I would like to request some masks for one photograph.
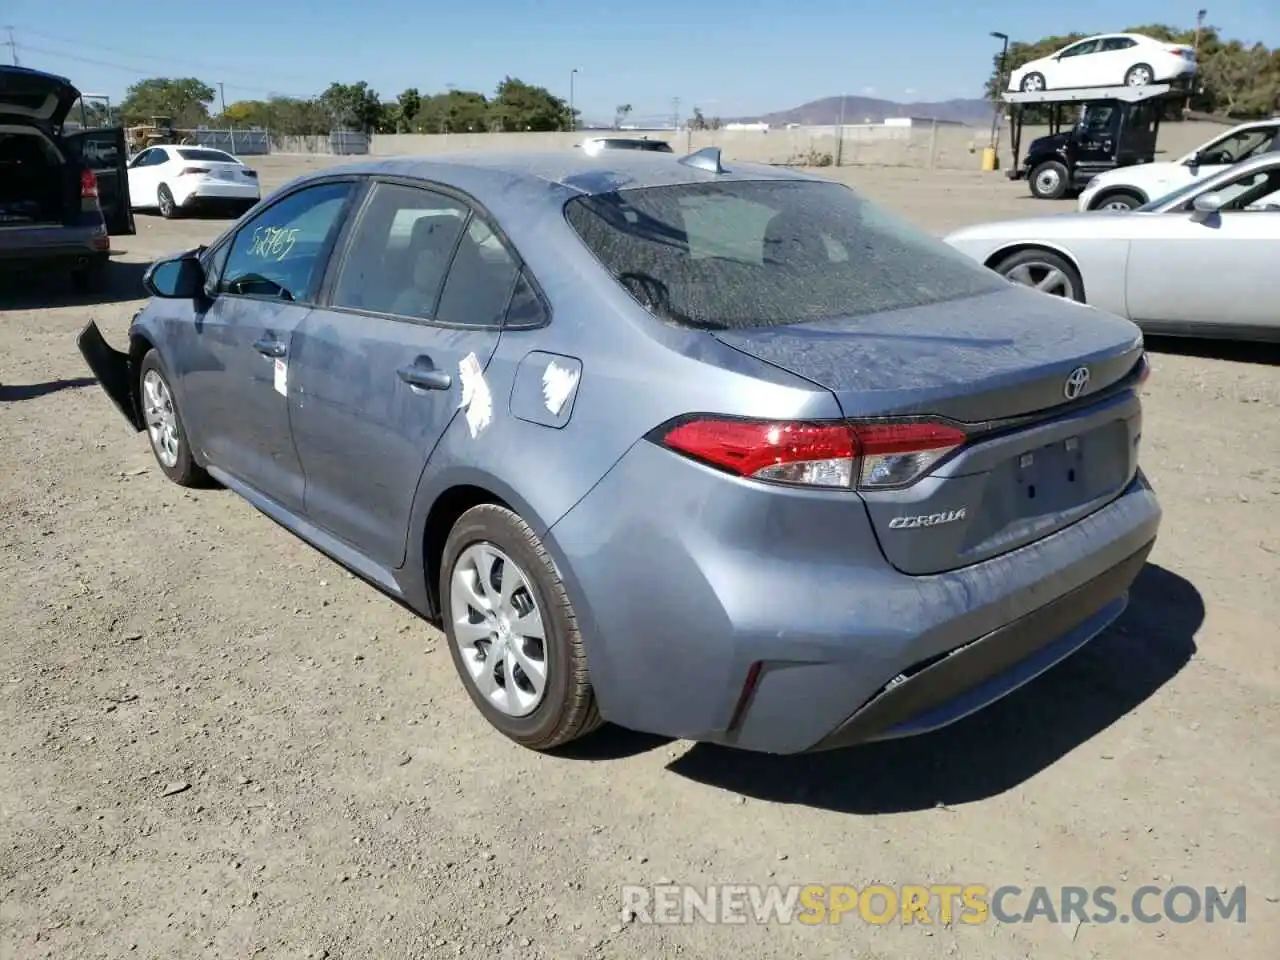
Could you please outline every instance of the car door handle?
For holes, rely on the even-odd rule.
[[[419,363],[397,369],[397,373],[400,379],[414,387],[436,390],[447,390],[451,387],[452,379],[449,374],[432,366]]]
[[[265,338],[254,343],[254,349],[266,357],[277,358],[284,357],[287,351],[287,347],[282,343],[278,341]]]

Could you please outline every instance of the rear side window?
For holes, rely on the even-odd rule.
[[[332,232],[337,227],[344,203],[353,186],[349,181],[318,185],[298,191],[261,212],[240,228],[230,246],[219,287],[220,293],[297,301],[310,300],[320,274],[321,258]]]
[[[473,217],[463,234],[442,293],[436,316],[441,322],[469,326],[500,326],[516,281],[518,267],[513,256],[484,221]]]
[[[455,199],[430,190],[387,183],[377,183],[349,243],[349,251],[339,273],[331,300],[334,306],[420,319],[433,319],[444,279],[470,212],[468,207]]]
[[[944,243],[873,205],[838,183],[807,181],[734,181],[642,188],[576,198],[566,205],[566,220],[619,283],[656,316],[673,324],[704,329],[740,329],[778,326],[840,316],[854,316],[959,299],[1005,289],[1006,282]]]

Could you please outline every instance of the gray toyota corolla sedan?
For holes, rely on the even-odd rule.
[[[78,343],[92,371],[173,481],[188,486],[212,477],[372,584],[443,626],[461,682],[490,724],[534,750],[565,744],[606,720],[644,731],[783,754],[931,731],[985,706],[1071,654],[1116,618],[1156,536],[1161,510],[1137,463],[1146,362],[1140,331],[1128,321],[1015,286],[837,184],[783,169],[722,162],[718,153],[574,152],[372,160],[303,176],[265,200],[210,245],[154,264],[145,281],[152,298],[117,351],[89,324]]]

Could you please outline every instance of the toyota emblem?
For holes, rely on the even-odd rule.
[[[1090,372],[1087,367],[1081,366],[1073,370],[1065,380],[1063,391],[1067,400],[1076,400],[1086,389],[1090,379]]]

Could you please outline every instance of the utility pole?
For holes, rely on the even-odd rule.
[[[1202,30],[1207,13],[1207,9],[1199,9],[1197,12],[1193,48],[1198,70],[1199,50]],[[1184,114],[1190,111],[1195,82],[1194,78],[1190,83],[1184,107]]]
[[[845,119],[846,93],[842,92],[840,99],[839,120],[836,138],[836,143],[835,166],[839,168],[842,164],[843,143]]]
[[[14,35],[14,26],[6,26],[8,37],[6,45],[10,48],[11,62],[13,66],[20,66],[20,63],[17,51],[17,44]]]
[[[575,76],[579,73],[579,68],[573,68],[570,73],[569,82],[569,131],[573,133],[576,129],[576,119],[574,105]]]
[[[224,82],[220,81],[218,83],[219,94],[220,98],[221,111],[224,115],[227,109],[226,104],[225,97]]]
[[[677,96],[671,99],[673,111],[673,130],[679,130],[680,112],[679,110],[681,99]]]

